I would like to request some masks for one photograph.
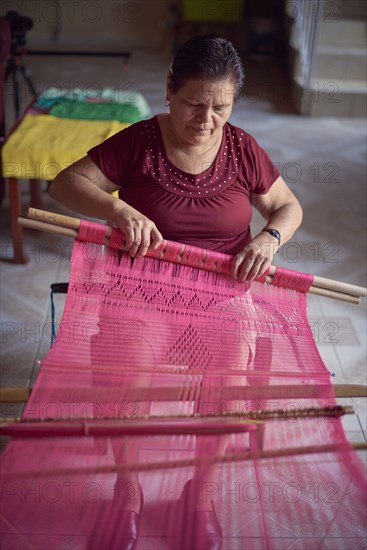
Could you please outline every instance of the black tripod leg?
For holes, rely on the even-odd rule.
[[[31,78],[31,74],[27,66],[22,63],[20,67],[24,78],[26,81],[30,90],[35,97],[37,94],[36,90],[34,86]]]
[[[18,64],[14,63],[11,70],[12,78],[13,82],[14,102],[15,111],[16,117],[17,118],[19,117],[20,109],[20,97],[19,93],[20,85],[20,80],[19,69]]]
[[[5,75],[5,83],[11,74],[13,85],[13,90],[14,106],[16,118],[18,118],[20,110],[20,106],[19,87],[20,81],[19,68],[16,62],[13,57],[9,57],[7,65]]]

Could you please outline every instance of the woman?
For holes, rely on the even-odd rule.
[[[167,75],[166,90],[166,102],[169,112],[131,126],[89,151],[88,155],[59,174],[50,187],[50,195],[65,206],[86,215],[111,221],[122,230],[126,238],[125,250],[132,256],[144,256],[148,250],[158,248],[163,238],[218,251],[233,254],[232,277],[249,282],[267,271],[280,245],[288,240],[301,223],[302,213],[300,205],[265,152],[260,147],[252,136],[228,122],[234,103],[239,96],[243,84],[244,74],[240,58],[230,42],[218,36],[207,35],[194,38],[183,45],[177,53]],[[207,509],[198,501],[198,513],[208,525],[208,547],[220,548],[220,529],[210,502]],[[252,206],[259,210],[266,221],[264,229],[255,236],[251,235],[250,226]],[[137,490],[137,498],[127,509],[138,518],[142,498]],[[131,532],[131,548],[135,545],[137,522]],[[116,198],[111,193],[117,189],[120,195]]]

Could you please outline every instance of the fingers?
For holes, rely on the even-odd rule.
[[[151,239],[150,249],[154,250],[158,249],[161,244],[163,240],[163,236],[162,235],[155,226],[154,227],[150,235]]]
[[[243,280],[251,281],[259,277],[268,271],[270,267],[270,261],[267,259],[257,259],[253,264],[245,279],[240,279]],[[241,273],[240,276],[241,278]]]
[[[138,254],[137,253],[140,248],[142,236],[141,238],[141,231],[139,227],[133,227],[132,230],[132,234],[133,236],[130,248],[128,248],[128,242],[126,242],[126,250],[129,254],[130,256],[134,257]]]
[[[161,234],[156,227],[155,224],[146,218],[144,218],[134,223],[128,223],[125,227],[121,228],[125,235],[125,244],[124,248],[126,252],[128,252],[131,257],[141,257],[146,255],[149,249],[157,249],[160,245],[163,239]]]
[[[123,247],[125,251],[130,252],[135,240],[134,230],[132,226],[131,225],[127,225],[123,227],[121,227],[121,229],[125,236],[125,242]]]
[[[232,277],[240,281],[251,281],[264,274],[269,270],[271,264],[269,259],[262,251],[259,246],[258,249],[248,248],[234,257],[231,268],[231,273]]]

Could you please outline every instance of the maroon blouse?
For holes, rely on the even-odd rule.
[[[153,221],[165,239],[232,254],[238,253],[251,239],[250,225],[252,214],[251,197],[252,193],[265,194],[280,174],[264,150],[260,147],[252,136],[229,123],[224,126],[221,146],[214,162],[202,173],[195,175],[183,171],[174,166],[167,157],[164,146],[157,117],[151,119],[136,123],[116,134],[88,152],[89,157],[111,181],[120,186],[119,194],[120,198]]]

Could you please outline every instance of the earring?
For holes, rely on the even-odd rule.
[[[165,106],[168,107],[170,106],[170,101],[168,100],[165,101]]]

